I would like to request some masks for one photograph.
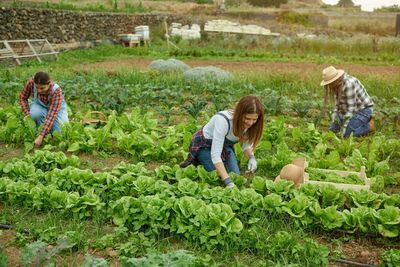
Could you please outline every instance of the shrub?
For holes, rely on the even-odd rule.
[[[254,6],[267,7],[273,6],[277,8],[279,8],[281,4],[285,4],[289,1],[287,0],[247,0],[248,3]]]
[[[278,21],[280,22],[292,24],[300,24],[305,26],[310,25],[310,18],[309,14],[303,14],[295,12],[283,11],[285,12],[281,12],[278,16]]]
[[[209,66],[205,67],[198,67],[185,71],[184,75],[184,79],[187,81],[206,82],[208,81],[223,82],[229,81],[233,79],[233,75],[229,72],[213,66]]]
[[[161,73],[168,73],[179,72],[181,73],[191,68],[186,64],[181,61],[175,59],[171,59],[165,60],[160,59],[158,60],[153,61],[149,64],[149,68],[157,71]]]

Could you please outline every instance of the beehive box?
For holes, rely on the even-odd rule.
[[[304,175],[304,182],[305,184],[328,185],[332,185],[339,189],[343,189],[345,190],[350,189],[358,191],[363,190],[370,190],[370,186],[371,182],[369,178],[367,178],[365,170],[365,166],[362,166],[360,172],[348,171],[338,170],[318,169],[316,168],[315,170],[325,173],[335,173],[340,176],[343,177],[349,176],[350,174],[354,174],[358,176],[364,183],[363,185],[354,184],[340,183],[321,181],[310,180],[309,173],[305,172]]]

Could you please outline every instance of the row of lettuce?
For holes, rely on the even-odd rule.
[[[259,176],[254,177],[248,186],[244,177],[232,176],[240,188],[232,190],[225,190],[219,186],[220,182],[215,172],[208,173],[200,166],[196,168],[192,166],[185,169],[161,165],[154,171],[148,171],[143,163],[135,164],[121,163],[108,171],[94,173],[90,170],[77,168],[79,161],[75,156],[68,158],[60,152],[37,151],[32,156],[28,155],[21,159],[8,162],[0,161],[0,192],[2,200],[13,205],[21,205],[37,210],[46,210],[53,209],[73,214],[79,218],[89,218],[100,214],[108,218],[118,225],[124,225],[134,230],[149,231],[156,234],[162,231],[170,231],[195,242],[209,246],[222,245],[227,236],[237,236],[244,228],[256,223],[267,215],[288,217],[304,228],[317,228],[350,232],[378,233],[386,237],[398,237],[400,227],[400,194],[391,195],[379,194],[368,191],[351,191],[343,192],[333,187],[318,187],[308,184],[304,185],[299,189],[295,189],[292,183],[285,181],[276,183]]]
[[[386,185],[395,184],[400,172],[396,163],[400,158],[400,140],[387,138],[383,135],[357,140],[352,138],[344,139],[339,138],[331,132],[320,133],[313,124],[301,125],[297,127],[288,127],[285,117],[279,117],[267,122],[261,144],[257,148],[256,155],[258,159],[259,167],[257,174],[270,177],[275,177],[283,166],[289,163],[295,158],[300,156],[306,158],[310,167],[325,169],[350,170],[359,171],[362,166],[366,167],[367,176],[373,179],[374,189],[380,191]],[[79,121],[83,114],[79,115],[63,128],[62,132],[57,132],[45,139],[45,143],[57,150],[74,153],[105,153],[109,154],[118,153],[140,161],[152,161],[167,162],[174,164],[184,159],[192,134],[200,126],[193,120],[171,126],[161,125],[151,112],[143,114],[139,109],[134,109],[129,113],[124,113],[118,116],[112,112],[107,118],[107,122],[99,128],[95,125],[84,125]],[[36,128],[34,122],[30,119],[23,118],[18,108],[10,108],[0,109],[0,142],[18,145],[25,145],[26,151],[30,151],[33,147],[33,141],[36,136]],[[246,160],[238,148],[240,161],[245,164]]]

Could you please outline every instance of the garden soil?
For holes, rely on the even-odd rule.
[[[275,73],[290,73],[306,75],[318,74],[328,65],[326,64],[282,62],[248,61],[234,61],[212,60],[181,60],[185,63],[192,67],[207,66],[211,65],[228,71],[240,73],[247,73],[251,72],[257,74],[263,73],[267,75]],[[102,69],[108,72],[115,72],[122,68],[129,68],[141,70],[148,70],[148,65],[153,61],[150,59],[127,59],[125,60],[112,60],[95,63],[80,65],[79,70],[89,71],[95,69]],[[400,70],[400,66],[368,66],[360,64],[339,64],[334,67],[345,69],[346,72],[365,75],[379,75],[380,77],[393,78],[398,77]]]

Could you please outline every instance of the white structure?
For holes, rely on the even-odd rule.
[[[178,23],[172,23],[170,28],[171,36],[181,36],[183,40],[184,38],[185,40],[192,39],[200,39],[201,35],[200,34],[200,26],[197,24],[192,24],[190,28],[189,25],[186,25],[182,26],[182,24]]]
[[[136,26],[135,29],[135,33],[138,35],[140,35],[140,40],[144,41],[148,41],[150,39],[149,30],[149,26],[145,25],[140,25],[142,26]]]
[[[270,31],[270,30],[257,25],[241,25],[241,24],[237,22],[233,22],[226,20],[210,20],[212,21],[207,21],[204,28],[204,31],[211,32],[218,32],[235,33],[250,34],[259,35],[274,36],[278,36],[281,34],[279,33],[274,33]]]

